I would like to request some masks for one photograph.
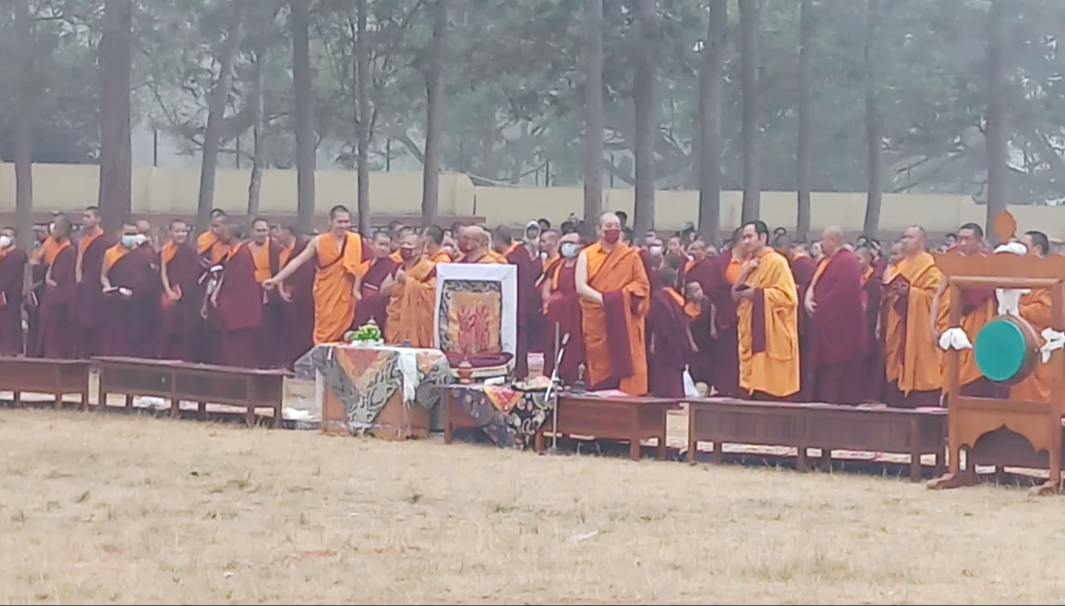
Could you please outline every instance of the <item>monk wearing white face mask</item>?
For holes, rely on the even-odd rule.
[[[582,364],[586,364],[584,342],[582,330],[582,315],[579,296],[576,290],[576,267],[581,247],[579,235],[575,233],[570,233],[560,237],[558,243],[559,256],[546,268],[540,283],[541,294],[544,303],[547,333],[550,338],[545,339],[545,362],[544,373],[549,376],[553,373],[556,354],[554,347],[554,337],[557,323],[560,337],[566,334],[570,336],[559,370],[559,376],[565,384],[572,385],[579,377],[578,367]]]

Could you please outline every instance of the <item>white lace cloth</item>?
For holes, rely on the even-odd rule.
[[[1022,295],[1030,293],[1030,289],[1007,289],[999,288],[995,290],[998,303],[998,315],[1011,315],[1019,317],[1019,302]],[[1017,242],[1011,242],[999,246],[995,249],[995,253],[1008,253],[1023,256],[1027,254],[1027,249],[1024,244]]]

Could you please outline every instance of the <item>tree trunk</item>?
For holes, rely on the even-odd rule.
[[[710,5],[707,42],[703,49],[703,59],[700,72],[700,151],[697,172],[699,176],[699,232],[702,239],[709,244],[717,241],[720,223],[721,156],[722,150],[721,125],[722,97],[724,84],[723,73],[724,54],[727,37],[728,0],[711,0]]]
[[[430,49],[429,65],[426,74],[427,102],[426,131],[423,171],[422,221],[425,226],[436,224],[439,212],[439,176],[441,164],[441,150],[443,98],[442,68],[448,15],[447,0],[436,0],[434,23]]]
[[[21,55],[19,59],[20,79],[18,88],[15,123],[16,231],[18,247],[29,250],[33,243],[33,179],[32,175],[33,129],[37,89],[34,71],[35,55],[35,30],[29,0],[16,0],[15,5],[15,26],[18,45]]]
[[[867,205],[863,228],[863,234],[868,238],[875,238],[878,230],[882,199],[882,142],[881,125],[878,106],[877,57],[876,37],[880,16],[880,0],[867,0],[865,62],[866,73],[865,110],[865,124],[867,144],[867,172],[868,182]]]
[[[742,121],[743,185],[742,222],[758,220],[760,213],[760,182],[759,135],[760,123],[758,95],[759,48],[761,0],[741,0],[739,4],[741,28],[741,83],[743,110]]]
[[[657,36],[657,11],[656,0],[639,0],[638,11],[639,44],[634,75],[634,90],[633,94],[635,119],[634,152],[635,174],[635,199],[633,223],[634,233],[641,239],[654,226],[655,200],[655,138],[656,130],[654,90]]]
[[[813,0],[802,0],[799,27],[799,91],[798,114],[797,169],[797,237],[805,241],[808,237],[811,226],[811,196],[810,187],[812,152],[810,110],[812,101],[811,86],[811,49],[814,33]]]
[[[995,232],[993,228],[995,220],[999,214],[1007,208],[1005,196],[1005,181],[1008,161],[1007,138],[1005,123],[1005,105],[1003,97],[1003,90],[1004,71],[1002,46],[1004,18],[1002,0],[992,0],[991,6],[988,16],[988,27],[986,51],[987,106],[986,111],[985,139],[987,160],[987,199],[986,232],[990,238]]]
[[[357,138],[357,151],[358,229],[366,238],[372,235],[372,222],[370,197],[369,150],[372,134],[371,113],[368,83],[371,77],[370,70],[370,61],[367,29],[368,11],[367,0],[357,0],[356,74],[357,100],[356,134]]]
[[[249,185],[249,193],[247,215],[250,218],[256,217],[259,213],[261,187],[264,167],[265,147],[264,106],[264,63],[266,59],[266,46],[261,44],[254,54],[254,78],[251,103],[252,113],[252,126],[254,143],[253,160]]]
[[[234,4],[225,39],[220,42],[217,59],[219,66],[219,74],[213,85],[209,102],[207,123],[205,128],[201,161],[201,171],[196,220],[196,228],[199,233],[207,230],[210,219],[210,214],[214,206],[214,193],[218,154],[227,104],[232,80],[232,65],[240,43],[240,31],[245,1],[239,0]]]
[[[314,95],[310,61],[309,20],[309,8],[310,0],[290,0],[291,14],[293,69],[293,79],[295,103],[295,133],[297,152],[297,227],[303,233],[308,233],[312,230],[315,212],[315,187],[316,151],[314,113]]]
[[[585,129],[584,196],[583,215],[586,231],[596,222],[602,210],[603,190],[604,146],[603,83],[603,0],[586,0],[584,20],[584,57],[586,118]]]
[[[99,43],[98,52],[101,91],[100,96],[100,171],[98,201],[105,229],[115,232],[131,213],[131,114],[132,20],[133,0],[105,0],[103,34]]]

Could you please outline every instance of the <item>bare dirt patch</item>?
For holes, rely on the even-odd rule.
[[[594,457],[544,457],[471,445],[444,446],[437,441],[398,443],[326,437],[314,432],[251,430],[240,427],[108,415],[0,410],[0,603],[527,603],[598,604],[621,603],[1057,603],[1065,593],[1062,501],[1057,498],[1027,500],[1023,491],[987,486],[939,494],[896,479],[625,460]]]

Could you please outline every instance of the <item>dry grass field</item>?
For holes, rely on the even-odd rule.
[[[108,415],[0,410],[0,603],[210,603],[667,604],[1060,603],[1065,592],[1064,503],[1058,498],[1027,500],[1024,491],[987,486],[939,494],[896,479],[670,463],[587,457],[544,457],[471,445],[444,446],[437,441],[398,443],[324,437],[314,432],[250,430],[241,427]]]

